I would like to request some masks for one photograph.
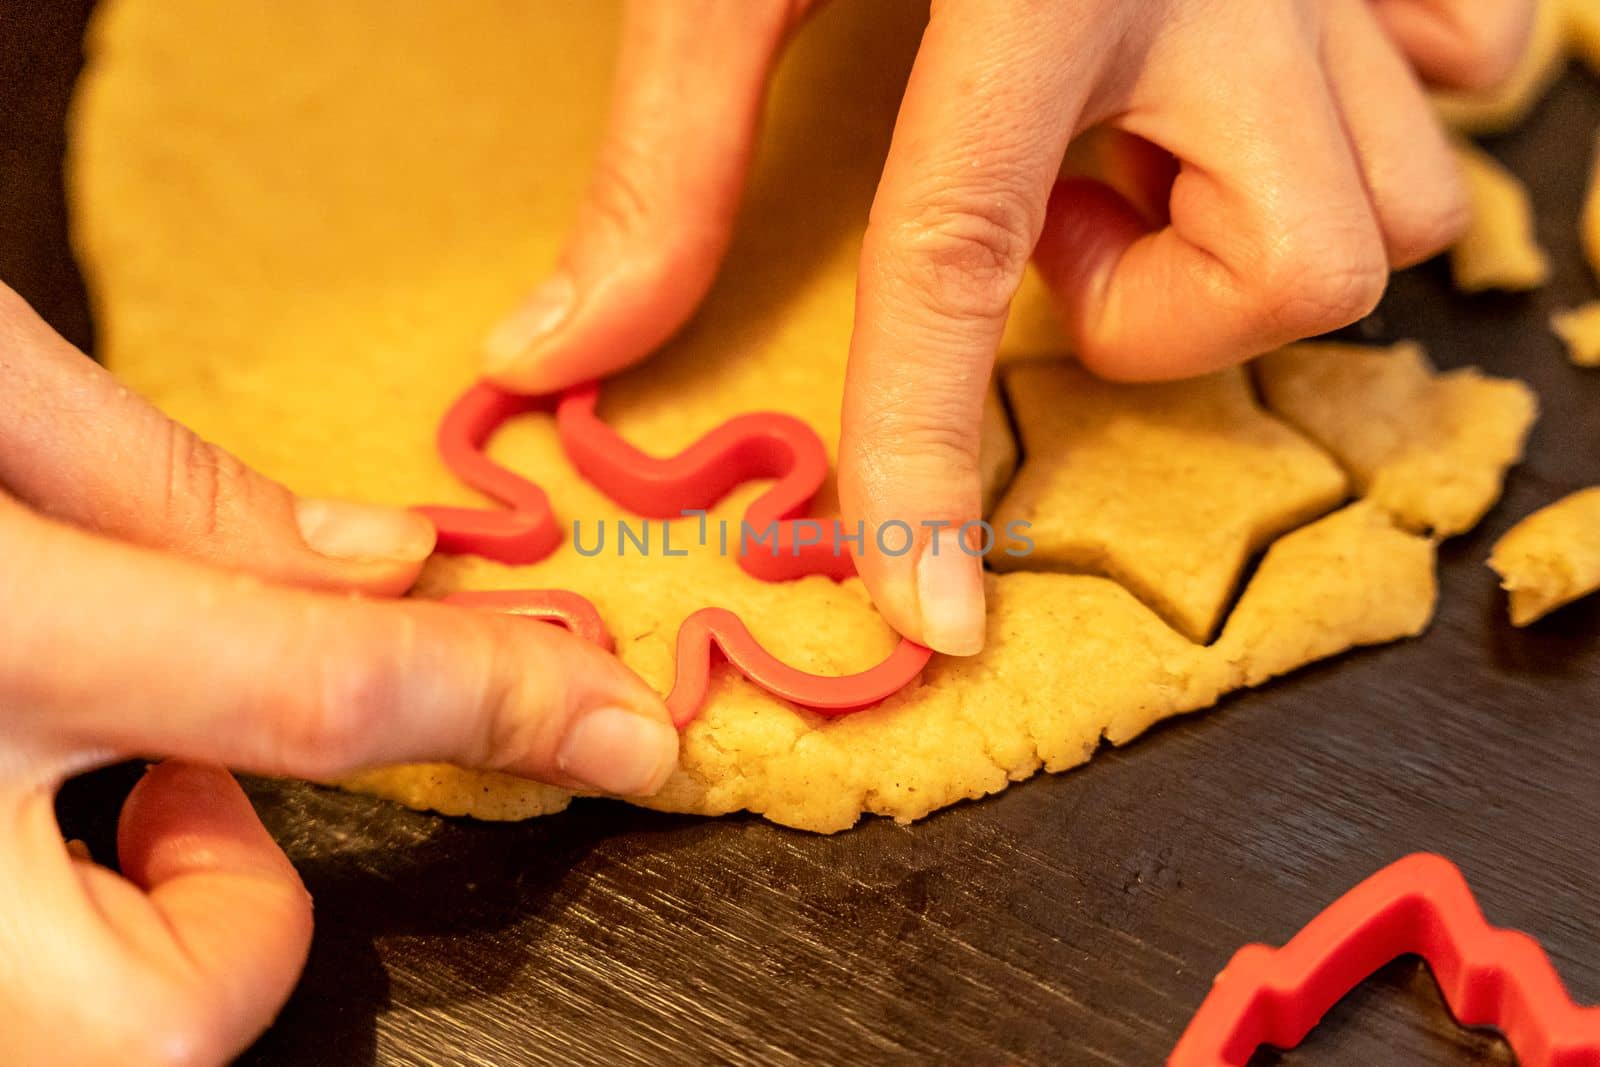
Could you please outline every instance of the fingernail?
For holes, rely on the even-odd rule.
[[[934,651],[950,655],[969,656],[982,651],[985,635],[985,600],[981,558],[963,549],[959,528],[943,527],[936,530],[917,565],[916,574],[923,642]]]
[[[434,526],[421,515],[403,509],[338,500],[318,499],[298,499],[295,503],[295,516],[304,544],[319,554],[333,559],[355,562],[419,562],[433,551],[436,536]]]
[[[558,274],[535,289],[519,308],[493,329],[484,343],[485,369],[490,375],[497,375],[512,369],[523,363],[531,348],[562,325],[570,315],[575,304],[576,292],[573,282],[565,274]]]
[[[65,848],[68,854],[75,860],[92,861],[92,855],[87,844],[82,839],[67,839],[65,843]]]
[[[623,796],[648,796],[659,791],[678,764],[679,740],[677,731],[665,721],[649,718],[621,708],[607,707],[584,714],[570,730],[557,755],[557,766],[564,774],[597,790]]]

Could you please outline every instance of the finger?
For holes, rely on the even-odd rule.
[[[287,999],[308,955],[312,931],[312,903],[297,873],[260,822],[242,790],[226,771],[218,767],[170,762],[153,768],[129,795],[119,823],[118,846],[122,875],[146,893],[147,908],[134,917],[120,916],[119,930],[130,943],[159,945],[146,951],[145,964],[163,973],[181,975],[189,1009],[181,1038],[194,1054],[192,1062],[223,1063],[239,1053],[263,1032]]]
[[[1393,267],[1401,268],[1426,260],[1456,243],[1468,222],[1469,208],[1463,179],[1445,135],[1414,74],[1373,17],[1366,0],[1336,0],[1331,6],[1323,52],[1329,86],[1341,111]]]
[[[9,565],[0,571],[0,704],[52,743],[119,754],[157,753],[263,772],[329,779],[378,765],[429,759],[498,770],[572,787],[626,794],[654,793],[676,764],[677,739],[661,699],[614,658],[554,626],[427,603],[365,601],[264,585],[172,557],[109,541],[14,510],[0,512],[0,543]]]
[[[153,771],[132,793],[121,825],[123,863],[135,882],[77,856],[64,844],[54,818],[51,787],[21,788],[9,778],[0,802],[6,833],[0,836],[0,893],[7,921],[0,924],[0,1023],[8,1064],[154,1063],[219,1064],[231,1058],[262,1030],[285,999],[305,958],[310,932],[310,903],[297,876],[260,825],[238,788],[222,770],[168,764]]]
[[[1344,326],[1372,310],[1386,285],[1389,270],[1382,235],[1344,129],[1316,59],[1321,42],[1298,5],[1222,5],[1215,19],[1195,28],[1216,38],[1192,42],[1196,54],[1238,53],[1238,67],[1225,79],[1201,64],[1165,68],[1142,85],[1127,114],[1129,131],[1171,152],[1181,163],[1170,193],[1170,225],[1152,231],[1124,199],[1097,183],[1062,182],[1053,193],[1035,261],[1056,299],[1074,350],[1089,369],[1116,380],[1174,378],[1209,372],[1296,339]]]
[[[1509,79],[1527,48],[1531,38],[1536,2],[1555,3],[1559,0],[1369,0],[1385,28],[1427,81],[1440,87],[1474,92],[1490,91]]]
[[[978,446],[983,398],[1007,313],[1042,222],[1046,196],[1104,53],[1076,15],[1043,6],[1021,19],[1008,6],[969,0],[935,5],[913,68],[863,244],[843,415],[840,463],[841,499],[850,525],[865,523],[867,549],[858,552],[858,568],[882,614],[903,634],[940,652],[969,656],[983,645],[984,605],[981,558],[962,549],[961,526],[982,517]],[[912,547],[901,555],[880,549],[877,533],[902,522],[913,530]]]
[[[342,501],[302,499],[164,416],[55,334],[16,294],[0,285],[0,367],[8,388],[0,412],[0,483],[42,512],[114,537],[302,586],[399,594],[411,585],[434,544],[433,526],[413,512]]]
[[[1097,136],[1099,168],[1097,173],[1082,176],[1096,178],[1113,188],[1138,210],[1141,217],[1152,227],[1166,226],[1170,221],[1169,210],[1170,191],[1178,173],[1178,164],[1171,154],[1143,139],[1107,126]]]
[[[23,786],[8,776],[0,788],[0,817],[6,829],[0,836],[0,978],[0,1032],[7,1062],[49,1067],[93,1063],[155,1063],[178,1043],[166,1023],[177,1015],[164,991],[128,966],[132,958],[126,945],[107,927],[105,903],[116,914],[148,907],[135,889],[106,869],[71,857],[62,840],[53,809],[54,782]],[[16,757],[25,746],[8,744],[6,755]]]
[[[606,138],[576,223],[556,271],[486,341],[485,372],[504,388],[540,394],[603,375],[639,360],[659,346],[688,320],[707,292],[728,245],[752,153],[766,82],[783,38],[803,5],[785,0],[699,0],[689,3],[631,0],[625,15],[614,100]]]

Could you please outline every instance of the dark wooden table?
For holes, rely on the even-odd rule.
[[[1456,298],[1439,263],[1400,276],[1378,314],[1353,333],[1374,338],[1420,337],[1444,365],[1476,364],[1532,382],[1546,413],[1505,500],[1478,532],[1443,548],[1441,613],[1424,639],[1344,657],[1165,728],[1064,777],[1044,777],[905,829],[879,819],[831,839],[790,832],[750,818],[667,818],[599,802],[525,825],[489,825],[416,814],[376,801],[286,782],[251,781],[251,794],[316,894],[318,930],[306,976],[278,1023],[244,1059],[258,1065],[757,1061],[1159,1063],[1234,949],[1250,939],[1281,943],[1334,897],[1388,861],[1418,848],[1440,851],[1463,867],[1491,919],[1539,937],[1578,999],[1600,1001],[1600,776],[1600,601],[1577,605],[1524,634],[1512,630],[1484,558],[1492,541],[1520,515],[1600,477],[1600,373],[1573,370],[1544,325],[1549,310],[1595,296],[1574,227],[1600,113],[1600,85],[1574,71],[1525,130],[1490,147],[1532,183],[1560,279],[1535,297]],[[89,344],[90,322],[66,243],[60,178],[61,126],[88,0],[0,1],[0,273],[73,340]],[[1260,1063],[1511,1062],[1502,1042],[1451,1022],[1424,967],[1401,960],[1355,991],[1293,1055],[1260,1054]],[[60,804],[64,826],[108,857],[115,807],[137,772],[118,767],[70,784]]]

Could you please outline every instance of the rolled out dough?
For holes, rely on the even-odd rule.
[[[75,234],[99,308],[101,350],[115,371],[169,412],[301,492],[395,503],[479,503],[443,469],[431,445],[439,415],[476,373],[479,338],[553,262],[601,131],[616,16],[615,8],[481,0],[450,4],[108,0],[97,13],[87,75],[74,109],[71,169]],[[919,684],[872,710],[825,722],[718,670],[703,716],[684,734],[682,768],[652,806],[709,815],[746,809],[793,827],[838,831],[869,811],[908,820],[1032,775],[1081,765],[1103,740],[1124,743],[1164,717],[1209,706],[1225,694],[1351,647],[1414,635],[1428,623],[1435,598],[1432,543],[1394,525],[1385,509],[1361,502],[1287,534],[1288,516],[1269,524],[1277,539],[1213,645],[1194,644],[1113,579],[1023,570],[989,576],[991,645],[974,660],[936,659]],[[836,4],[807,24],[778,75],[742,223],[720,282],[694,324],[649,363],[608,385],[601,415],[655,453],[675,451],[735,413],[776,408],[808,421],[834,453],[859,241],[920,26],[907,5]],[[763,584],[710,547],[683,558],[582,557],[568,546],[531,568],[439,557],[427,567],[418,596],[470,589],[565,587],[591,598],[613,630],[621,658],[661,691],[669,687],[677,625],[708,601],[735,610],[775,655],[814,673],[851,673],[883,659],[896,640],[856,581]],[[350,784],[418,806],[491,818],[519,818],[565,807],[565,792],[500,776],[434,766],[376,771]],[[567,522],[628,519],[568,467],[548,419],[530,415],[509,425],[491,447],[501,462],[538,478]],[[1343,477],[1304,436],[1247,411],[1276,444],[1238,453],[1236,477],[1211,475],[1221,504],[1232,484],[1258,486],[1255,462],[1290,455],[1309,472],[1291,513],[1297,521],[1337,502]],[[1004,357],[1060,355],[1037,281],[1028,282],[1005,341]],[[736,521],[758,485],[740,489],[711,516]],[[1213,591],[1193,616],[1198,634],[1216,608]],[[1123,402],[1130,417],[1147,403],[1132,390]],[[1150,589],[1173,579],[1154,563]]]

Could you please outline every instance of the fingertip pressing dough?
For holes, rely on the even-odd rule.
[[[1063,569],[1105,575],[1122,583],[1193,641],[1209,641],[1250,555],[1279,535],[1338,505],[1346,496],[1347,479],[1328,455],[1256,405],[1243,370],[1236,367],[1195,380],[1151,385],[1123,385],[1097,379],[1074,363],[1053,360],[1007,367],[1003,381],[1022,437],[1025,460],[992,520],[1002,534],[1023,523],[1034,548],[1027,555],[992,554],[991,565],[1002,570]]]
[[[1494,289],[1512,291],[1530,290],[1547,283],[1551,270],[1549,260],[1536,238],[1532,205],[1528,192],[1519,179],[1486,152],[1464,141],[1458,141],[1455,150],[1464,176],[1470,203],[1469,227],[1450,251],[1452,273],[1456,287],[1468,293]]]
[[[76,240],[96,299],[102,353],[112,368],[165,409],[297,491],[399,504],[483,502],[442,467],[432,443],[439,417],[475,374],[481,335],[556,259],[602,130],[617,18],[613,5],[560,6],[489,0],[460,5],[284,0],[269,5],[193,0],[109,0],[98,7],[87,74],[74,108],[70,175]],[[1362,503],[1293,530],[1342,498],[1346,479],[1328,455],[1254,406],[1240,372],[1185,387],[1084,387],[1108,404],[1086,424],[1143,423],[1151,437],[1125,457],[1073,458],[1087,486],[1136,479],[1179,501],[1218,558],[1187,550],[1148,500],[1121,506],[1145,548],[1126,565],[1202,633],[1214,627],[1250,548],[1278,539],[1211,647],[1180,634],[1114,579],[1020,570],[989,576],[990,646],[972,659],[935,659],[919,682],[874,709],[828,721],[782,702],[718,666],[701,716],[683,735],[682,766],[651,807],[708,814],[747,810],[808,830],[841,830],[871,812],[909,820],[1045,770],[1063,771],[1163,720],[1328,654],[1418,633],[1433,610],[1433,547]],[[720,280],[692,325],[646,364],[608,383],[599,414],[627,438],[658,454],[677,451],[732,415],[776,408],[809,422],[834,457],[860,238],[925,13],[897,4],[825,7],[796,38],[776,77],[744,214]],[[761,583],[712,546],[677,557],[577,553],[569,543],[532,567],[439,556],[426,566],[416,595],[435,598],[461,589],[571,588],[596,604],[626,664],[662,693],[672,684],[677,626],[707,603],[735,610],[771,653],[811,673],[850,674],[882,660],[898,641],[856,580]],[[492,819],[560,811],[569,793],[506,776],[432,764],[370,772],[346,784],[415,806]],[[495,460],[540,482],[565,525],[635,522],[571,470],[547,415],[512,420],[488,446]],[[1029,285],[1002,359],[1060,352],[1041,287]],[[1002,485],[1016,447],[991,399],[982,462],[989,493]],[[744,486],[711,512],[736,523],[761,485]],[[672,523],[673,544],[692,547],[694,519]],[[1021,474],[1041,478],[1041,457],[1030,451]],[[1183,485],[1188,466],[1213,501]],[[1076,370],[1026,370],[1052,382]]]
[[[1506,132],[1520,124],[1534,109],[1560,74],[1568,55],[1569,19],[1568,8],[1570,0],[1538,0],[1535,22],[1527,49],[1513,73],[1503,85],[1487,93],[1440,92],[1433,94],[1433,101],[1439,115],[1447,126],[1460,133],[1477,136]]]
[[[1420,346],[1406,341],[1387,349],[1314,341],[1290,346],[1256,361],[1255,372],[1265,405],[1335,455],[1352,477],[1360,494],[1391,513],[1404,528],[1446,537],[1470,530],[1500,497],[1506,472],[1522,458],[1526,438],[1537,414],[1537,397],[1524,382],[1486,376],[1473,367],[1437,373]]]
[[[1508,593],[1511,622],[1518,627],[1527,626],[1560,607],[1600,590],[1600,487],[1579,491],[1528,516],[1506,533],[1494,547],[1488,563],[1499,574]]]

